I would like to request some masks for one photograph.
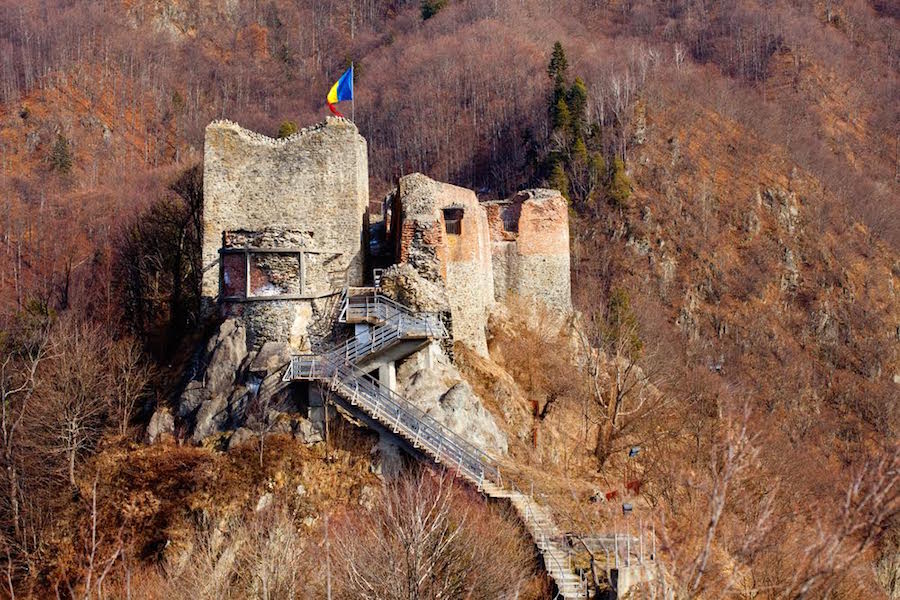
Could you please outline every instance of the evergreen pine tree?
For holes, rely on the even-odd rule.
[[[562,163],[560,161],[556,161],[551,172],[550,180],[549,181],[550,187],[557,190],[568,200],[570,196],[569,189],[569,181]]]
[[[423,20],[427,20],[434,16],[447,5],[448,0],[422,0],[420,7]]]
[[[643,343],[638,334],[637,327],[637,318],[630,305],[630,298],[627,292],[620,288],[614,288],[611,293],[608,300],[604,331],[605,341],[611,346],[618,346],[620,342],[625,342],[624,347],[625,352],[630,358],[635,359],[641,355],[643,348]]]
[[[566,128],[570,125],[569,110],[566,100],[566,91],[567,59],[561,43],[557,41],[554,45],[550,61],[547,68],[548,75],[553,82],[553,91],[549,104],[551,119],[554,129]]]
[[[588,162],[588,152],[587,147],[583,139],[580,136],[575,138],[571,151],[572,161],[585,166]]]
[[[611,175],[608,190],[608,194],[613,204],[618,207],[627,207],[631,192],[631,183],[625,171],[625,165],[621,158],[616,157],[613,162]]]
[[[606,162],[601,152],[598,151],[591,154],[589,175],[590,179],[590,196],[588,200],[591,204],[596,205],[598,201],[602,198],[603,185],[607,177],[607,167]]]
[[[548,67],[548,76],[556,83],[564,83],[568,64],[567,59],[562,45],[558,40],[554,45],[550,61]]]
[[[584,137],[587,127],[587,118],[586,114],[587,102],[587,91],[585,83],[580,77],[576,77],[574,82],[568,91],[566,104],[568,106],[571,118],[572,137]]]
[[[554,131],[558,130],[565,131],[570,128],[571,120],[570,112],[567,104],[564,98],[561,97],[552,108],[551,115],[552,126]]]
[[[68,140],[62,134],[58,134],[49,158],[51,169],[57,171],[62,174],[68,174],[72,168],[73,159]]]

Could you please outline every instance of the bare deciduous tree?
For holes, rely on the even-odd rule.
[[[598,468],[602,468],[610,454],[616,449],[616,442],[631,433],[646,418],[666,406],[668,400],[660,390],[661,362],[646,354],[638,333],[638,323],[630,307],[627,295],[622,290],[615,290],[611,296],[605,316],[596,315],[579,330],[582,353],[582,368],[588,380],[593,409],[586,412],[586,417],[598,428],[594,453],[598,462]]]
[[[774,501],[777,495],[777,486],[764,491],[758,499],[744,499],[739,509],[734,506],[739,502],[736,489],[745,489],[753,476],[758,474],[758,461],[761,445],[760,435],[752,430],[750,405],[745,402],[739,410],[723,410],[720,438],[710,446],[706,473],[685,474],[680,486],[683,492],[691,496],[698,517],[690,519],[691,523],[680,528],[666,518],[664,510],[657,530],[665,552],[657,558],[659,569],[658,586],[675,592],[680,597],[699,597],[722,598],[732,597],[736,580],[742,569],[752,563],[769,540],[768,536],[777,526]],[[739,512],[746,517],[739,534],[723,535],[722,530],[725,517]],[[729,550],[732,564],[723,566],[716,557],[717,549],[731,545],[726,538],[738,541]]]
[[[76,466],[83,453],[93,448],[102,432],[105,423],[108,397],[113,376],[107,365],[108,341],[105,335],[95,326],[78,323],[71,319],[60,323],[54,331],[53,336],[57,355],[51,363],[45,376],[44,387],[41,391],[44,402],[42,414],[52,452],[62,455],[65,460],[65,468],[71,487],[77,487]]]
[[[153,370],[149,365],[142,351],[136,342],[130,338],[123,338],[112,343],[109,349],[109,364],[112,370],[108,401],[111,413],[115,418],[120,435],[125,436],[138,403],[146,397],[149,383],[153,375]]]
[[[779,598],[795,600],[817,597],[829,597],[840,579],[849,572],[851,566],[865,556],[900,513],[900,453],[896,446],[889,446],[881,455],[867,460],[855,470],[847,486],[838,511],[828,522],[817,518],[813,533],[801,548],[799,563],[788,586],[779,594]]]
[[[302,537],[296,522],[284,508],[274,504],[248,517],[204,522],[200,524],[185,554],[170,560],[160,572],[154,573],[145,587],[155,597],[177,600],[236,600],[240,599],[273,600],[320,597],[315,591],[316,582],[312,570],[318,560],[307,540]]]
[[[19,455],[20,447],[19,435],[23,422],[33,400],[37,382],[38,371],[50,352],[49,320],[42,320],[38,323],[20,330],[20,339],[6,339],[7,345],[3,350],[4,356],[0,365],[0,443],[2,447],[3,466],[6,477],[6,501],[16,543],[23,542],[21,508],[20,464],[22,459]]]
[[[419,598],[459,598],[484,599],[515,598],[528,576],[528,553],[515,527],[492,515],[474,499],[457,490],[447,474],[433,475],[425,472],[416,476],[403,478],[386,487],[374,508],[361,515],[347,515],[335,525],[334,546],[337,581],[341,596],[379,600]]]

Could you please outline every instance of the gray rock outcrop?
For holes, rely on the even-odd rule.
[[[410,263],[394,265],[384,270],[381,281],[381,290],[386,295],[415,311],[436,312],[450,312],[450,306],[445,288],[434,281],[424,277]]]
[[[178,418],[189,426],[191,440],[197,444],[215,435],[232,432],[226,445],[229,449],[239,446],[262,432],[268,434],[280,433],[292,435],[305,444],[314,444],[323,441],[323,424],[306,418],[300,414],[300,407],[295,400],[292,389],[282,384],[281,377],[293,351],[287,343],[267,342],[256,352],[248,352],[246,330],[242,323],[234,318],[224,321],[217,332],[209,341],[202,363],[205,367],[197,379],[189,382],[180,397],[176,411]],[[154,416],[147,433],[148,439],[157,439],[160,431],[174,430],[174,415],[158,411]],[[310,407],[310,417],[319,416],[321,411],[316,412]]]
[[[490,412],[485,409],[484,405],[447,356],[434,345],[408,358],[397,369],[397,380],[400,393],[437,421],[475,445],[494,455],[506,454],[508,450],[508,440]]]
[[[174,417],[169,409],[164,407],[159,407],[152,415],[146,431],[146,440],[148,444],[153,444],[174,436],[174,426],[175,424]]]

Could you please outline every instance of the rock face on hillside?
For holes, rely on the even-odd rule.
[[[443,351],[433,345],[408,358],[397,368],[397,379],[400,393],[412,401],[427,414],[476,446],[494,455],[507,454],[508,442],[506,435],[498,426],[492,414],[485,409],[482,402]]]
[[[258,351],[248,351],[245,328],[238,320],[228,319],[207,343],[199,375],[185,386],[173,414],[161,407],[153,416],[147,433],[148,441],[152,443],[173,432],[176,419],[189,430],[191,441],[198,444],[218,439],[229,449],[254,439],[262,433],[290,434],[303,443],[314,444],[324,440],[324,413],[319,395],[312,392],[307,396],[282,383],[281,377],[293,351],[287,344],[268,342]],[[403,361],[398,369],[398,391],[436,420],[477,446],[493,454],[506,454],[508,446],[506,436],[442,349],[435,344]],[[410,287],[417,303],[439,309],[440,297],[422,296],[423,288]]]
[[[451,309],[445,288],[441,286],[433,280],[424,278],[409,262],[398,265],[394,265],[384,271],[381,282],[381,292],[415,311],[434,312],[446,313]]]
[[[190,441],[200,443],[217,436],[227,437],[227,448],[232,448],[262,433],[287,433],[307,444],[321,442],[324,426],[321,408],[298,402],[292,389],[281,384],[281,377],[293,351],[287,343],[268,342],[258,351],[248,351],[245,326],[237,319],[228,319],[222,323],[218,331],[207,343],[199,375],[187,384],[178,401],[174,416],[190,430]],[[152,417],[153,431],[147,431],[154,441],[159,434],[158,429],[168,427],[163,408]]]

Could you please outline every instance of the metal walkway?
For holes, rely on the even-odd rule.
[[[438,313],[417,313],[369,288],[351,288],[345,291],[338,321],[345,323],[369,325],[365,335],[359,335],[345,343],[317,355],[294,355],[282,379],[286,383],[298,380],[319,380],[348,402],[439,464],[468,481],[489,497],[509,500],[521,518],[542,556],[546,569],[559,591],[557,599],[584,599],[588,597],[586,583],[573,571],[563,536],[546,510],[512,484],[510,490],[504,487],[498,463],[483,451],[425,413],[414,404],[368,375],[361,367],[372,363],[378,356],[399,350],[403,356],[408,356],[433,340],[445,339],[449,336]]]

